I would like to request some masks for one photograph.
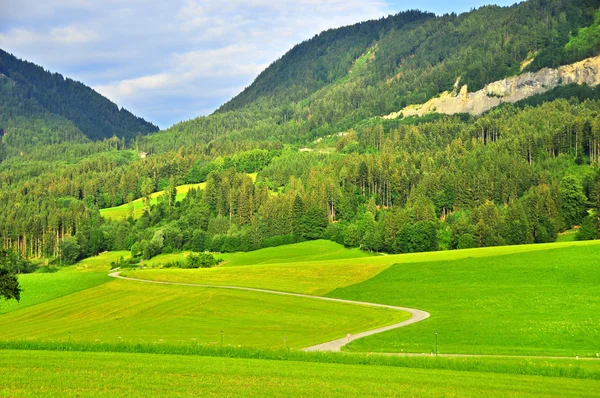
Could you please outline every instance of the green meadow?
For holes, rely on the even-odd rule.
[[[526,397],[541,396],[586,397],[597,396],[600,381],[580,378],[551,377],[430,369],[415,369],[396,367],[233,358],[101,352],[65,352],[0,350],[0,370],[3,376],[0,382],[0,395],[29,397],[46,396],[81,396],[140,397],[161,395],[178,396],[191,395],[214,396],[318,396],[323,397],[356,396],[407,396],[438,397],[442,396],[499,397],[513,396]]]
[[[269,264],[322,261],[331,260],[343,260],[353,258],[360,258],[371,257],[374,255],[356,248],[348,249],[343,246],[333,242],[325,240],[304,242],[277,247],[267,248],[245,253],[230,253],[220,254],[219,257],[224,260],[223,266],[240,266],[262,264]]]
[[[221,331],[224,331],[223,344],[263,348],[281,347],[302,348],[384,325],[400,322],[409,318],[409,314],[392,310],[329,302],[307,298],[290,297],[253,292],[150,284],[119,280],[114,280],[104,284],[0,316],[1,341],[59,341],[94,342],[172,344],[221,344]]]
[[[121,257],[126,258],[130,257],[130,252],[109,252],[86,259],[71,267],[59,267],[55,273],[38,273],[19,275],[19,281],[22,291],[22,297],[20,302],[12,301],[0,301],[0,314],[19,310],[94,287],[113,280],[106,274],[110,267],[110,263],[116,261]]]
[[[547,244],[494,247],[438,252],[392,255],[367,256],[361,255],[354,256],[355,252],[331,242],[315,241],[246,253],[238,253],[217,256],[230,259],[225,265],[210,269],[185,270],[181,269],[147,269],[122,272],[127,276],[140,279],[184,283],[240,286],[318,295],[324,295],[338,288],[349,286],[368,280],[395,264],[408,263],[439,262],[442,268],[444,262],[472,258],[482,258],[531,252],[540,252],[569,247],[578,247],[582,248],[600,245],[600,241],[566,242]],[[167,254],[145,263],[150,267],[182,258],[187,254]],[[323,260],[324,254],[317,251],[325,245],[339,258]],[[270,254],[279,252],[287,254],[290,260],[284,260],[282,254]],[[250,267],[235,267],[235,265],[254,264]],[[304,253],[295,257],[298,248]]]
[[[587,245],[508,255],[435,262],[396,264],[369,280],[359,284],[334,291],[328,296],[424,309],[431,313],[431,318],[411,326],[358,340],[350,344],[349,349],[359,351],[404,352],[431,352],[435,350],[435,332],[438,331],[438,348],[441,353],[589,356],[593,356],[600,351],[600,290],[600,245]]]
[[[150,269],[131,271],[124,274],[135,278],[187,283],[243,286],[295,292],[416,308],[430,312],[432,317],[420,323],[355,341],[348,346],[348,350],[361,351],[430,353],[435,350],[435,332],[438,331],[438,350],[445,353],[530,355],[593,356],[600,351],[600,318],[593,315],[600,313],[600,241],[591,241],[474,249],[456,251],[315,261],[302,261],[274,264],[258,264],[246,267],[224,267],[194,270],[164,269]],[[241,262],[244,254],[237,254],[236,261]]]
[[[402,255],[376,255],[348,249],[327,241],[314,241],[244,253],[223,254],[224,263],[215,268],[190,270],[159,267],[161,263],[184,257],[187,253],[164,255],[146,263],[146,269],[124,270],[123,275],[147,280],[262,288],[417,308],[430,312],[432,317],[416,324],[350,342],[343,353],[302,353],[299,349],[409,319],[409,314],[399,311],[249,291],[159,284],[108,278],[111,262],[130,256],[128,252],[108,252],[49,274],[38,273],[19,276],[23,291],[22,303],[0,302],[0,370],[4,376],[0,383],[0,396],[79,395],[102,396],[142,396],[154,392],[180,396],[201,391],[203,395],[262,395],[339,396],[343,395],[478,396],[594,396],[600,387],[600,362],[594,358],[600,347],[600,270],[600,242],[569,242]],[[477,357],[434,357],[437,331],[439,354],[502,355]],[[516,357],[527,356],[565,356],[561,359]],[[426,354],[414,358],[404,353]]]

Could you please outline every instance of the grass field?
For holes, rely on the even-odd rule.
[[[376,257],[356,249],[346,249],[341,245],[328,241],[313,241],[273,248],[269,248],[247,253],[220,254],[216,256],[225,260],[220,267],[209,269],[147,269],[123,272],[122,275],[140,279],[219,285],[229,285],[270,289],[298,293],[321,295],[340,287],[348,286],[366,280],[387,268],[390,264],[370,264],[368,260]],[[184,253],[160,255],[145,262],[145,267],[152,267],[172,261],[183,260],[190,253]],[[346,263],[350,259],[364,259],[358,263]]]
[[[25,308],[97,286],[112,280],[106,273],[110,268],[110,263],[122,257],[126,258],[130,256],[130,252],[111,252],[86,259],[71,267],[64,267],[53,273],[37,273],[22,275],[18,277],[22,290],[22,298],[20,302],[12,301],[0,301],[0,315]]]
[[[381,396],[411,396],[434,397],[448,396],[497,397],[515,396],[524,397],[535,396],[586,397],[597,396],[600,381],[596,380],[454,371],[448,370],[412,369],[384,366],[370,366],[249,359],[146,354],[30,351],[2,350],[0,354],[0,396],[22,396],[26,397],[49,396],[150,396],[163,395],[176,396],[191,395],[214,396],[318,396],[322,397]]]
[[[12,301],[0,301],[0,314],[3,314],[23,309],[38,304],[97,286],[111,280],[105,272],[99,272],[77,273],[67,269],[55,273],[49,274],[29,274],[19,276],[19,280],[22,290],[22,298],[20,302]]]
[[[221,267],[227,267],[244,266],[262,264],[274,264],[334,260],[341,260],[353,258],[359,258],[372,257],[375,255],[356,248],[350,249],[336,243],[325,240],[319,240],[262,249],[250,252],[226,253],[215,254],[215,256],[222,260]],[[144,265],[150,267],[156,267],[174,261],[184,261],[191,252],[186,251],[178,253],[161,254],[149,260],[144,260]]]
[[[105,218],[118,220],[128,218],[131,212],[133,206],[133,212],[134,220],[142,216],[144,207],[143,198],[140,198],[129,203],[114,207],[100,210],[100,214]],[[178,186],[177,191],[176,201],[182,201],[191,189],[204,189],[206,183],[201,183],[199,184],[190,184]],[[158,203],[158,198],[166,193],[164,190],[151,194],[150,204],[153,205]]]
[[[368,395],[445,396],[596,396],[600,386],[600,360],[574,360],[575,355],[593,358],[600,348],[600,242],[572,242],[389,256],[372,256],[328,242],[315,241],[252,252],[226,255],[226,265],[207,270],[153,269],[125,271],[125,275],[147,279],[256,287],[419,308],[432,313],[429,319],[407,327],[353,341],[346,354],[309,354],[294,350],[406,319],[408,314],[396,311],[254,292],[151,284],[107,278],[111,263],[129,252],[105,253],[53,274],[33,274],[19,277],[24,288],[24,301],[16,307],[4,301],[0,305],[0,396],[79,395],[104,396],[182,395],[191,394],[215,395],[356,396]],[[564,356],[572,359],[477,357],[450,358],[358,355],[351,352],[414,352],[430,354],[434,349],[437,330],[439,353]],[[238,347],[284,349],[284,337],[287,351],[260,353]],[[81,352],[39,351],[35,346],[58,350],[65,347]],[[159,259],[174,259],[185,254],[173,254]],[[30,345],[31,351],[16,350]]]
[[[439,262],[396,264],[369,280],[356,285],[334,291],[330,296],[349,299],[399,305],[423,309],[431,313],[431,318],[418,324],[362,339],[350,344],[351,350],[393,352],[432,352],[435,348],[435,332],[438,331],[439,349],[441,353],[456,353],[591,356],[600,351],[600,290],[600,245],[588,245],[517,254]]]
[[[219,254],[218,256],[226,262],[222,266],[241,266],[261,264],[270,264],[300,262],[332,260],[343,260],[353,258],[359,258],[372,257],[373,254],[362,251],[357,248],[349,249],[334,242],[323,240],[317,240],[288,245],[277,247],[267,248],[251,252],[243,253],[231,253]]]
[[[565,247],[584,247],[600,245],[600,241],[569,242],[546,244],[496,247],[438,252],[351,258],[346,254],[354,251],[344,252],[341,246],[331,243],[323,244],[321,240],[294,245],[268,249],[249,253],[238,253],[230,255],[230,267],[225,266],[211,269],[186,270],[178,269],[151,269],[128,271],[123,275],[141,279],[174,282],[252,287],[317,295],[324,295],[336,289],[365,281],[397,263],[416,263],[436,261],[442,262],[460,259],[493,257],[499,255],[523,253],[534,251],[538,252]],[[312,245],[319,247],[327,246],[338,255],[345,254],[342,258],[327,260],[319,259],[318,255],[311,261]],[[148,266],[180,258],[180,254],[159,256],[147,263]],[[291,254],[298,248],[306,249],[307,255],[300,261]],[[281,254],[267,255],[272,251],[286,253],[292,260],[274,264],[268,261],[283,261]],[[233,267],[242,264],[246,261],[250,264],[257,264],[250,267]]]
[[[239,346],[264,347],[283,347],[286,335],[289,348],[300,348],[342,337],[349,333],[355,333],[408,319],[409,314],[397,311],[261,293],[189,287],[158,285],[117,280],[99,286],[0,316],[0,340],[67,341],[71,331],[71,341],[78,342],[169,343],[174,344],[195,342],[199,344],[220,343],[220,332],[224,331],[224,343]]]

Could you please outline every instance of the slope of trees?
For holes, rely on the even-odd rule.
[[[65,141],[84,142],[91,140],[100,140],[114,136],[121,138],[131,139],[138,135],[158,131],[157,127],[123,109],[119,109],[116,105],[86,86],[56,73],[51,73],[36,65],[18,59],[12,55],[0,50],[0,128],[3,132],[5,143],[19,150],[36,145],[46,145]]]
[[[131,250],[135,257],[150,258],[160,253],[184,250],[240,251],[311,239],[326,238],[353,247],[395,253],[554,241],[559,232],[581,225],[580,239],[598,238],[600,229],[600,102],[597,88],[568,86],[514,105],[504,105],[479,117],[434,115],[386,121],[377,116],[452,88],[458,77],[472,88],[520,71],[526,58],[535,60],[527,68],[533,69],[594,54],[597,2],[584,0],[554,1],[532,0],[509,8],[487,7],[466,14],[437,17],[425,13],[411,12],[322,34],[298,46],[261,75],[250,88],[213,115],[182,123],[162,132],[128,139],[114,137],[92,142],[74,120],[48,111],[34,94],[8,116],[0,156],[0,220],[0,245],[25,257],[56,257],[66,264],[105,250]],[[130,203],[137,198],[146,198],[141,219],[103,220],[98,209]],[[177,184],[207,182],[205,191],[192,191],[183,202],[175,201]],[[0,78],[1,90],[14,90],[19,78]],[[149,194],[166,188],[167,194],[150,207]],[[46,144],[15,150],[35,138]],[[139,151],[152,154],[141,160]],[[18,128],[22,131],[16,138],[11,132]],[[255,183],[247,174],[257,172]]]
[[[104,151],[33,177],[27,173],[5,170],[1,176],[0,236],[5,247],[14,249],[26,256],[54,256],[66,263],[107,250],[131,250],[135,256],[150,258],[158,254],[182,250],[239,251],[305,240],[324,238],[367,250],[395,253],[554,241],[560,231],[584,224],[587,236],[597,236],[600,224],[587,210],[596,209],[600,191],[599,152],[600,148],[600,101],[557,100],[534,107],[504,106],[477,118],[439,116],[428,121],[387,125],[387,121],[371,122],[341,135],[329,137],[309,151],[301,151],[288,144],[272,141],[240,141],[221,139],[140,159],[135,151],[105,147]],[[97,209],[127,203],[162,188],[168,191],[153,207],[147,202],[141,219],[103,220]],[[192,191],[183,202],[175,202],[176,184],[206,181],[205,191]],[[250,172],[259,172],[256,183],[246,174]]]

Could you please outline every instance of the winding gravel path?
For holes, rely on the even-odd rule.
[[[340,351],[341,347],[356,339],[380,333],[419,322],[430,317],[429,313],[421,310],[374,303],[356,301],[301,294],[254,288],[244,287],[197,284],[170,282],[146,280],[121,276],[119,271],[108,274],[111,277],[131,281],[158,284],[210,288],[248,291],[279,295],[313,299],[348,304],[391,309],[410,313],[412,315],[410,319],[396,324],[374,329],[353,335],[317,345],[305,348],[304,351]]]

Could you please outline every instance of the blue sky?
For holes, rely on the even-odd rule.
[[[409,9],[420,9],[437,13],[462,12],[488,4],[511,5],[516,0],[459,0],[455,1],[427,0],[414,1],[356,0],[297,0],[289,1],[249,0],[174,0],[164,1],[142,0],[0,0],[0,48],[51,70],[84,82],[119,105],[165,128],[177,122],[208,114],[249,85],[260,72],[296,44],[326,29],[384,16]]]

